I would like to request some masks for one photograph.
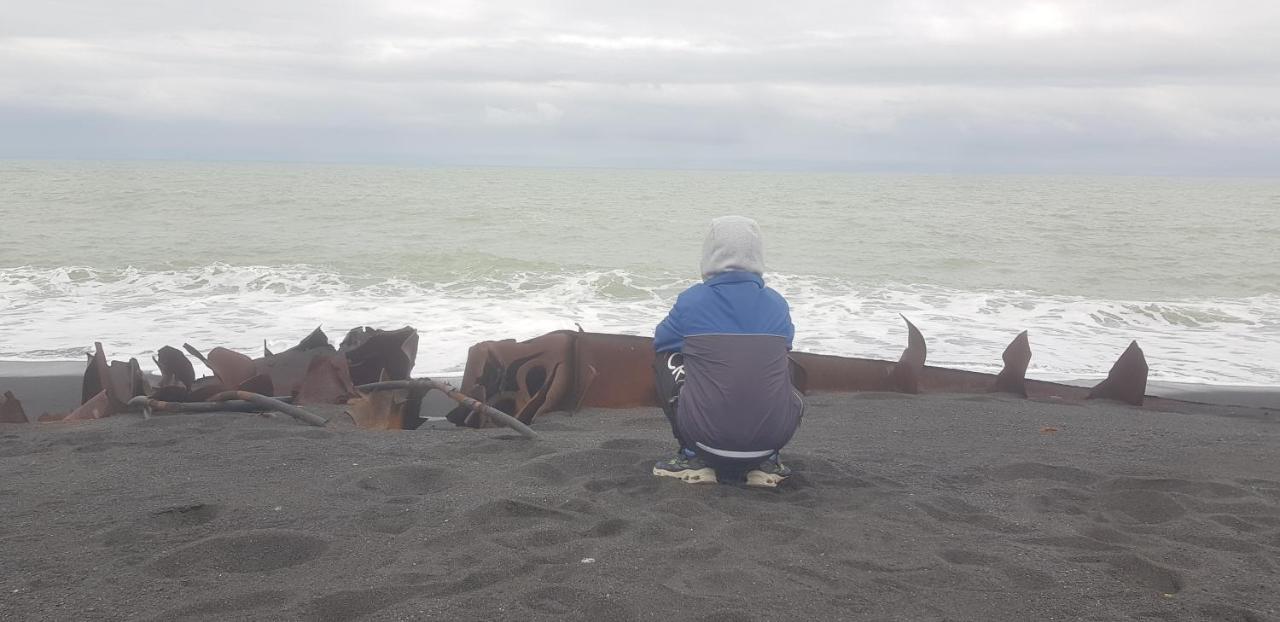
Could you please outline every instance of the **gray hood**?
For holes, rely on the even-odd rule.
[[[712,220],[710,229],[704,241],[700,267],[703,279],[707,279],[717,274],[733,271],[743,271],[763,275],[764,269],[763,243],[759,227],[753,219],[741,216],[724,216]]]

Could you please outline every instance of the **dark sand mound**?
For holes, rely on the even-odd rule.
[[[0,619],[310,620],[398,619],[763,620],[822,619],[947,620],[1275,620],[1280,616],[1280,433],[1276,417],[1261,411],[1218,409],[1202,414],[1159,413],[1101,404],[1057,405],[994,397],[813,395],[803,428],[785,458],[798,473],[779,491],[689,485],[650,477],[651,461],[673,450],[657,410],[597,411],[541,418],[542,441],[528,442],[503,430],[427,429],[407,433],[309,429],[288,419],[234,414],[185,415],[145,420],[128,417],[65,425],[0,425]]]

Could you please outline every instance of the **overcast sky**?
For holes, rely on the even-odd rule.
[[[658,0],[517,2],[378,0],[0,0],[0,158],[129,158],[383,162],[453,165],[550,165],[1004,172],[1280,174],[1280,4],[1277,0],[1008,2],[995,0],[833,1]]]

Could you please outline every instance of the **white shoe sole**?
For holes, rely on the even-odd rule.
[[[704,483],[713,484],[718,483],[715,471],[710,468],[680,471],[676,472],[663,470],[656,467],[652,470],[654,476],[675,478],[688,483]]]
[[[758,470],[752,470],[747,473],[746,478],[746,485],[756,487],[774,488],[787,478],[781,475],[771,474]]]

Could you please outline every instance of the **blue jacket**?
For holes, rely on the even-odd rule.
[[[762,276],[751,272],[734,271],[719,274],[682,292],[668,315],[656,328],[654,346],[657,352],[682,351],[685,337],[700,335],[774,335],[785,338],[787,350],[791,349],[794,333],[788,305],[784,298],[774,290],[765,286]]]

